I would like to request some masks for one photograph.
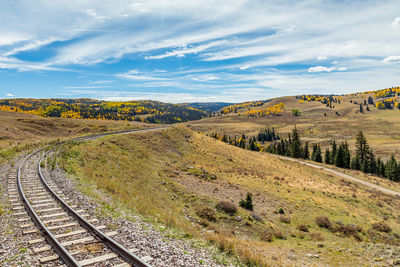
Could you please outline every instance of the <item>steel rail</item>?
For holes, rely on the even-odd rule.
[[[69,140],[58,142],[49,146],[55,146],[40,157],[37,167],[37,171],[42,183],[46,189],[53,197],[57,201],[61,204],[64,210],[78,221],[80,225],[86,229],[99,240],[130,264],[136,267],[149,267],[152,266],[142,260],[120,244],[109,237],[77,213],[54,192],[47,183],[43,176],[40,165],[43,160],[48,154],[56,149],[61,144],[71,141],[83,141],[110,135],[120,134],[144,131],[150,131],[164,129],[168,127],[161,127],[157,128],[121,131],[116,132],[97,134],[74,138]],[[17,176],[18,190],[21,196],[25,208],[35,224],[40,230],[44,237],[59,256],[68,266],[75,267],[79,267],[81,266],[77,260],[66,250],[52,233],[47,228],[32,207],[27,198],[22,187],[21,178],[21,169],[27,160],[38,153],[42,152],[46,148],[42,148],[33,152],[26,157],[24,159],[18,168]]]
[[[44,237],[56,252],[59,256],[68,266],[75,267],[80,267],[80,264],[76,260],[61,244],[56,238],[47,228],[34,210],[30,203],[28,201],[22,188],[21,177],[21,170],[24,163],[30,158],[34,155],[41,152],[44,149],[39,149],[28,155],[22,162],[19,166],[17,174],[18,190],[22,198],[23,203],[28,213],[35,224],[41,231]]]
[[[38,163],[38,172],[42,183],[47,190],[62,206],[64,210],[78,221],[81,226],[82,226],[103,243],[126,261],[132,265],[136,267],[150,267],[150,265],[143,261],[138,257],[131,252],[120,244],[109,237],[77,213],[64,201],[52,190],[45,180],[42,173],[40,164],[47,155],[57,148],[53,148],[45,153],[41,158]]]

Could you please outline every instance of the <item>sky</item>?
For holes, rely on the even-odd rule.
[[[1,0],[0,5],[0,98],[28,97],[37,98],[90,98],[115,101],[148,99],[174,103],[189,102],[238,102],[266,99],[279,96],[305,94],[339,94],[398,86],[400,74],[400,1],[316,0],[303,1],[287,0],[278,1],[258,0],[112,0]]]

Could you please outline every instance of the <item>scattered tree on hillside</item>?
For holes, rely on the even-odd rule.
[[[301,114],[301,112],[297,109],[292,109],[292,115],[296,116],[300,116]]]

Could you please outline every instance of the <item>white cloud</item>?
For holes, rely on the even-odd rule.
[[[317,66],[315,67],[310,67],[308,70],[308,72],[330,72],[336,69],[335,67],[327,67],[321,66]]]
[[[116,74],[115,76],[121,78],[138,81],[154,81],[167,80],[164,78],[153,76],[145,75],[137,70],[131,70],[125,73]]]
[[[7,93],[6,96],[9,97],[14,97],[16,95],[9,93]]]
[[[400,61],[400,56],[391,55],[393,56],[389,56],[383,59],[383,62],[386,63],[399,63]]]
[[[337,67],[339,68],[333,67],[317,66],[315,67],[310,67],[308,70],[308,72],[331,72],[336,70],[337,71],[345,71],[348,69],[345,67]]]
[[[324,60],[328,58],[325,56],[319,56],[318,55],[317,60]]]
[[[400,27],[400,17],[396,17],[394,21],[392,22],[392,26],[395,27]]]
[[[225,40],[221,40],[223,41],[217,41],[197,46],[191,47],[186,47],[178,50],[174,50],[170,52],[167,52],[163,54],[154,56],[149,56],[145,58],[147,59],[162,59],[168,57],[176,56],[177,57],[183,57],[187,54],[196,54],[209,48],[218,46],[229,43]]]

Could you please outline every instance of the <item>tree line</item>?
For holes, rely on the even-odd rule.
[[[189,106],[183,106],[176,104],[171,104],[154,101],[127,101],[115,102],[101,101],[89,99],[5,99],[0,101],[0,110],[7,111],[28,113],[48,117],[74,118],[83,119],[112,120],[117,120],[136,121],[152,123],[170,123],[181,122],[200,119],[206,116],[206,112]]]
[[[310,145],[309,142],[302,142],[296,126],[287,138],[282,138],[276,133],[274,129],[264,129],[255,136],[250,137],[243,134],[240,138],[235,137],[231,138],[225,134],[221,136],[217,133],[213,133],[209,136],[238,147],[254,151],[261,151],[294,158],[300,158],[317,162],[329,164],[341,168],[357,170],[381,177],[384,177],[396,182],[400,182],[400,162],[395,159],[393,154],[386,163],[379,157],[376,157],[372,149],[368,144],[367,140],[361,130],[357,135],[355,144],[356,150],[354,155],[351,155],[347,141],[341,142],[339,145],[334,139],[329,146],[325,150],[323,154],[320,144],[314,144]],[[263,144],[268,141],[268,145],[262,148],[261,144]]]

